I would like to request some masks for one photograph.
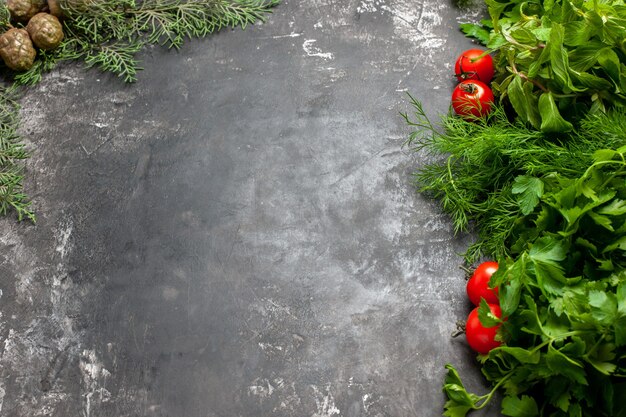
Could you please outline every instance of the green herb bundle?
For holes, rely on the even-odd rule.
[[[485,326],[502,325],[501,335],[506,344],[481,357],[483,375],[493,384],[493,390],[482,397],[466,391],[456,370],[449,364],[444,389],[448,397],[444,416],[463,417],[468,411],[484,407],[496,389],[503,389],[502,414],[509,416],[523,417],[542,416],[626,416],[623,400],[626,394],[626,147],[615,150],[603,149],[594,153],[591,164],[579,178],[571,179],[556,173],[539,177],[525,176],[515,178],[516,202],[520,211],[527,212],[515,226],[518,239],[512,246],[513,257],[504,262],[492,277],[491,284],[500,288],[499,297],[504,322],[492,316],[484,299],[479,311],[481,321]]]
[[[497,52],[496,66],[498,73],[492,84],[493,91],[503,102],[512,106],[519,119],[545,132],[564,132],[572,130],[574,122],[588,113],[598,113],[612,107],[623,107],[626,103],[626,6],[622,0],[510,0],[506,1],[486,0],[491,19],[484,21],[480,24],[465,24],[460,27],[468,36],[477,38],[493,51]]]
[[[626,111],[619,109],[605,113],[590,114],[580,122],[580,128],[567,134],[547,136],[518,121],[510,122],[502,108],[497,106],[488,118],[473,122],[451,115],[442,118],[440,131],[427,119],[420,103],[411,97],[414,113],[402,115],[414,130],[407,143],[415,150],[430,154],[432,162],[424,164],[414,175],[414,181],[419,190],[440,201],[444,211],[450,214],[456,231],[476,230],[479,239],[466,251],[466,262],[471,263],[486,255],[500,257],[513,255],[511,247],[517,239],[514,228],[529,211],[537,200],[543,184],[535,180],[513,180],[522,175],[539,178],[547,177],[557,174],[562,178],[577,178],[589,167],[597,150],[606,148],[613,149],[626,145]]]

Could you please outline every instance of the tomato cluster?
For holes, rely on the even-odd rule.
[[[498,289],[489,287],[489,282],[492,275],[498,270],[498,263],[491,261],[487,261],[482,263],[477,267],[468,281],[466,289],[469,299],[475,307],[468,316],[465,327],[466,338],[469,345],[473,350],[481,354],[486,354],[492,349],[501,345],[500,341],[496,340],[496,336],[499,326],[489,327],[485,327],[480,321],[478,315],[478,306],[483,298],[488,304],[491,312],[496,317],[501,318],[501,311],[498,298]]]
[[[491,110],[494,100],[493,92],[488,85],[491,81],[494,75],[494,67],[492,57],[485,51],[477,49],[471,49],[462,53],[458,58],[455,64],[455,74],[459,82],[452,94],[452,106],[456,114],[467,120],[475,120],[488,114]]]

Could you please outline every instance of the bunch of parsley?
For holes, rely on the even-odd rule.
[[[439,130],[427,118],[419,102],[411,97],[415,115],[403,117],[414,130],[407,143],[417,152],[431,156],[414,175],[416,185],[423,192],[440,201],[444,210],[451,216],[456,231],[477,231],[477,239],[464,256],[468,264],[486,256],[498,259],[500,266],[489,284],[499,287],[499,300],[504,321],[492,315],[485,301],[479,307],[479,319],[486,327],[501,325],[498,337],[505,343],[479,358],[484,376],[492,385],[491,391],[481,396],[468,392],[453,365],[447,365],[445,417],[464,417],[469,411],[484,408],[499,389],[503,395],[501,410],[504,415],[516,417],[626,416],[622,400],[626,395],[626,109],[626,5],[620,0],[486,0],[491,19],[461,26],[465,33],[482,41],[496,54],[497,75],[491,86],[500,100],[488,117],[470,122],[451,115],[444,116]]]
[[[502,261],[490,284],[500,287],[499,298],[504,322],[490,314],[485,302],[479,307],[481,322],[487,326],[501,324],[501,337],[506,344],[481,357],[483,375],[493,384],[493,390],[482,397],[466,391],[456,370],[449,364],[444,390],[448,396],[444,416],[461,417],[471,410],[482,408],[489,402],[497,389],[503,389],[502,414],[516,417],[551,416],[626,416],[623,400],[626,396],[626,145],[616,150],[604,149],[595,152],[589,167],[578,178],[568,178],[556,172],[550,175],[517,177],[514,182],[514,201],[525,215],[518,218],[511,241],[512,257]]]
[[[473,263],[483,256],[496,257],[501,264],[491,283],[498,288],[504,323],[493,316],[485,304],[481,305],[479,317],[484,325],[502,324],[500,335],[505,344],[480,358],[483,374],[492,384],[492,391],[480,397],[466,391],[456,370],[449,364],[444,388],[448,398],[444,415],[451,417],[465,416],[468,411],[484,407],[499,389],[503,391],[502,414],[510,416],[626,416],[626,409],[620,401],[626,394],[626,112],[622,109],[587,115],[574,131],[557,135],[547,135],[517,120],[512,122],[498,105],[487,119],[470,122],[451,115],[443,117],[441,129],[437,129],[426,117],[420,103],[413,99],[414,116],[403,115],[415,129],[408,142],[417,152],[430,153],[430,158],[415,175],[416,184],[422,191],[439,200],[452,218],[457,231],[476,230],[479,237],[466,254],[467,263]]]

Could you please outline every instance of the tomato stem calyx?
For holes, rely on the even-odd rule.
[[[456,329],[451,335],[452,338],[455,338],[463,334],[465,334],[466,330],[466,322],[464,321],[457,321],[456,324]]]

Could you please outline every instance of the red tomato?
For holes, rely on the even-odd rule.
[[[452,104],[454,111],[465,119],[470,121],[486,115],[491,111],[491,107],[494,101],[494,97],[492,91],[487,85],[480,81],[472,80],[468,80],[460,82],[452,93]]]
[[[468,317],[466,324],[466,338],[469,345],[475,352],[482,354],[487,354],[492,349],[501,345],[501,342],[495,340],[495,338],[499,325],[493,327],[487,328],[480,323],[478,315],[478,306],[471,311]],[[492,314],[499,318],[501,317],[501,310],[499,306],[494,304],[489,304]]]
[[[491,81],[494,75],[494,70],[493,59],[489,54],[485,54],[485,51],[477,49],[471,49],[462,53],[458,58],[455,64],[455,73],[458,81],[469,80],[478,80],[488,84]]]
[[[488,286],[489,281],[494,272],[498,269],[498,262],[488,261],[482,263],[477,267],[469,280],[468,280],[466,288],[469,299],[475,306],[479,306],[481,298],[483,298],[490,304],[499,304],[498,295],[498,288],[493,289]]]

